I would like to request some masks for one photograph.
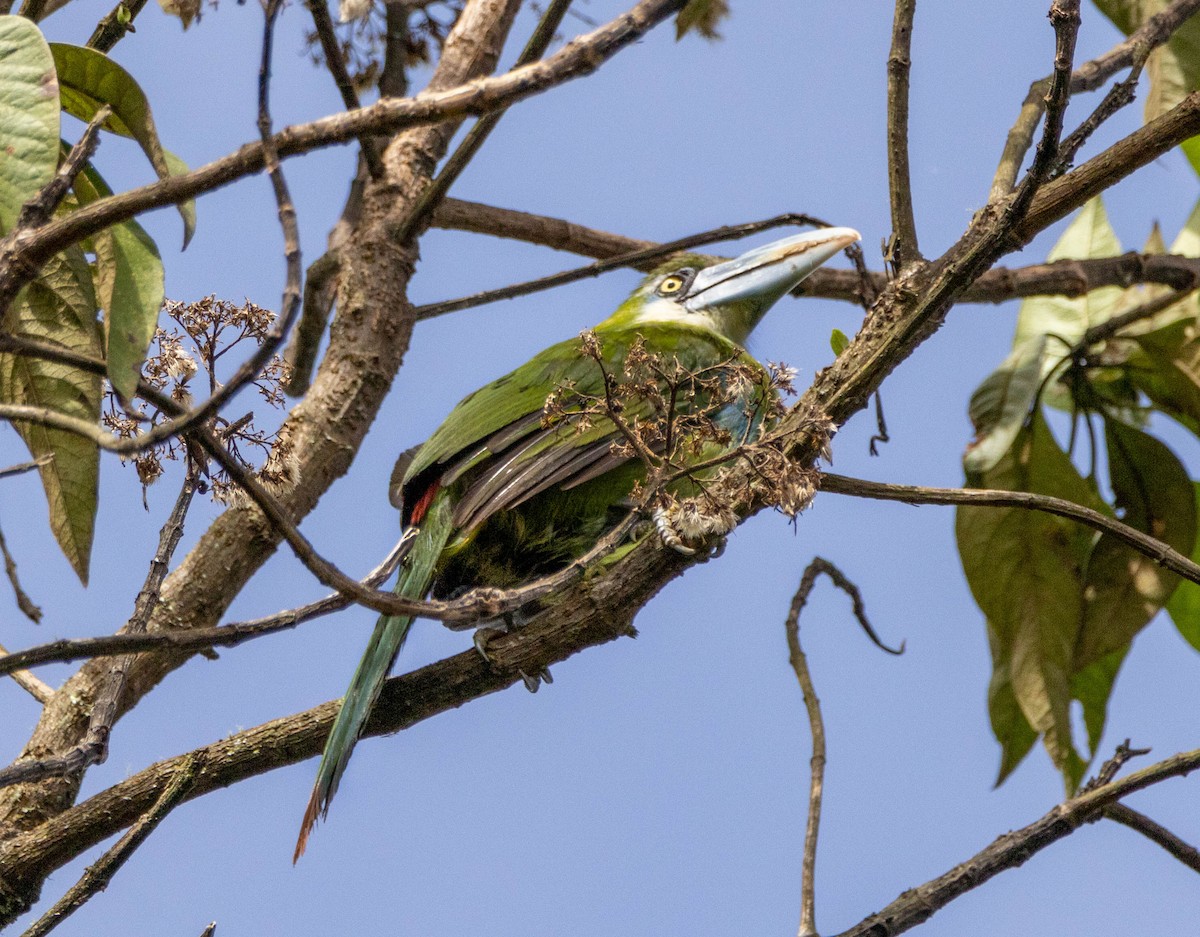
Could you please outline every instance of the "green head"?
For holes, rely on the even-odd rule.
[[[728,262],[700,255],[680,254],[653,271],[607,321],[598,326],[627,327],[646,322],[672,323],[711,330],[741,345],[775,302],[835,254],[861,238],[858,232],[845,227],[831,227],[788,237],[751,250]]]

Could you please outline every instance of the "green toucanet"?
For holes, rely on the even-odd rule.
[[[689,411],[701,411],[718,429],[693,456],[708,459],[722,442],[727,449],[748,438],[751,420],[762,420],[762,409],[714,391],[722,366],[736,361],[745,395],[761,393],[767,372],[740,347],[767,310],[813,270],[860,237],[849,228],[827,228],[782,239],[725,262],[692,255],[677,256],[650,274],[620,307],[582,342],[578,337],[555,345],[461,401],[424,445],[403,464],[395,493],[404,529],[412,529],[394,592],[410,599],[449,598],[472,586],[511,587],[556,570],[581,556],[628,513],[631,493],[646,476],[646,463],[602,406],[582,407],[578,401],[605,401],[607,382],[641,361],[643,375],[689,375],[692,383],[671,393],[672,417],[686,424]],[[409,616],[380,617],[328,737],[297,845],[297,859],[317,818],[325,814],[354,747],[412,622]],[[625,429],[664,406],[653,395],[618,404]],[[673,528],[670,517],[655,515],[664,543],[682,550],[690,531]],[[660,437],[647,437],[644,449],[660,452],[668,443]],[[745,380],[746,370],[763,380]]]

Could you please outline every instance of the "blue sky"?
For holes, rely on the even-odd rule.
[[[897,659],[874,650],[850,620],[844,598],[821,585],[801,624],[829,732],[829,762],[818,874],[818,927],[833,934],[1049,809],[1062,794],[1057,775],[1039,748],[1000,790],[992,789],[998,758],[984,706],[989,664],[983,622],[962,580],[949,509],[858,502],[823,495],[794,527],[767,513],[737,529],[724,556],[675,581],[638,616],[639,637],[591,650],[555,668],[555,683],[532,696],[518,686],[395,736],[360,744],[330,816],[295,869],[290,851],[316,764],[279,770],[177,809],[105,892],[59,929],[58,934],[189,935],[216,919],[219,934],[604,935],[788,933],[796,926],[809,750],[800,694],[787,662],[782,621],[801,570],[815,553],[835,561],[862,588],[876,630],[909,650]],[[453,193],[643,238],[668,239],[714,226],[800,210],[860,229],[871,265],[889,228],[884,136],[885,66],[892,17],[890,4],[735,0],[720,44],[656,31],[596,73],[513,109]],[[985,197],[1004,137],[1032,80],[1048,73],[1054,45],[1043,2],[922,0],[914,33],[911,124],[914,198],[923,251],[935,255],[951,244]],[[370,569],[398,535],[385,489],[394,454],[422,440],[462,395],[609,313],[638,278],[624,273],[418,325],[405,366],[355,465],[302,527],[323,552],[351,572]],[[108,763],[87,775],[88,795],[159,759],[342,694],[374,618],[357,610],[188,664],[118,725]],[[1124,827],[1097,823],[953,904],[921,928],[924,935],[1192,931],[1200,908],[1194,875]],[[0,486],[0,522],[45,620],[35,629],[10,606],[0,639],[9,648],[115,629],[127,617],[179,478],[171,474],[152,489],[146,514],[132,470],[106,459],[91,588],[80,590],[47,534],[40,485],[27,476]],[[963,306],[884,386],[891,442],[870,459],[871,414],[861,413],[836,436],[835,470],[883,481],[959,485],[968,394],[1007,352],[1017,306]],[[226,1],[186,34],[152,7],[113,53],[146,88],[165,145],[198,166],[252,139],[261,11]],[[147,220],[166,260],[168,296],[189,301],[210,293],[278,308],[283,279],[281,240],[267,181],[254,177],[203,199],[195,242],[178,255],[179,217],[165,210]],[[1140,635],[1114,692],[1103,753],[1128,736],[1161,756],[1195,746],[1200,662],[1162,617]],[[573,266],[572,256],[485,237],[430,231],[411,293],[416,303],[446,298]],[[831,360],[830,329],[854,332],[862,312],[846,304],[784,300],[753,336],[752,352],[800,368],[799,383]],[[1122,243],[1140,245],[1156,218],[1171,238],[1197,199],[1196,176],[1176,153],[1149,165],[1107,200]],[[354,152],[345,146],[291,161],[285,167],[298,207],[306,263],[317,257],[344,197]],[[299,53],[307,14],[297,5],[283,13],[272,104],[278,126],[334,112],[339,106],[333,84]],[[245,589],[230,618],[270,613],[323,593],[285,550]],[[1193,784],[1175,780],[1129,801],[1193,842],[1200,841]],[[15,755],[36,719],[35,703],[11,683],[0,684],[4,757]],[[468,638],[422,622],[400,663],[411,668],[466,648]],[[50,38],[84,42],[108,1],[79,0],[44,24]],[[117,187],[149,179],[137,150],[106,138],[97,163]],[[1085,7],[1079,60],[1101,53],[1119,38],[1097,12]],[[51,876],[44,894],[55,899],[97,853]],[[1137,105],[1099,133],[1091,151],[1137,125]],[[579,1],[582,13],[603,22],[623,8],[610,0]],[[217,511],[201,503],[188,519],[188,543]],[[1007,263],[1043,259],[1054,232]],[[22,459],[15,433],[4,432],[4,465]],[[1068,115],[1076,123],[1096,99],[1083,97]],[[1176,450],[1195,468],[1195,439]],[[526,10],[511,47],[533,27]]]

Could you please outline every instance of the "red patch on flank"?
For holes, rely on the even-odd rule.
[[[412,509],[409,519],[409,523],[414,524],[419,524],[428,510],[440,488],[440,484],[436,481],[432,483],[415,503]]]

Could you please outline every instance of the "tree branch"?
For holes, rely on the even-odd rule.
[[[587,74],[683,6],[685,0],[641,0],[633,9],[590,33],[569,42],[562,50],[546,59],[498,76],[428,91],[414,98],[385,98],[365,108],[286,128],[273,137],[280,159],[353,139],[367,133],[391,133],[506,107],[562,83]],[[33,231],[15,232],[0,243],[0,308],[4,308],[47,259],[72,244],[114,224],[151,209],[186,201],[265,168],[262,142],[243,145],[239,150],[196,170],[97,201]]]
[[[885,908],[836,937],[877,937],[882,934],[893,937],[922,923],[959,896],[978,887],[1001,872],[1021,865],[1035,854],[1103,815],[1108,807],[1129,794],[1171,777],[1182,776],[1200,767],[1200,749],[1176,755],[1062,803],[1028,826],[1000,836],[988,847],[942,875],[903,894]]]
[[[889,191],[892,221],[892,242],[891,249],[897,268],[902,268],[911,260],[920,259],[920,254],[913,207],[908,145],[909,77],[911,65],[911,42],[916,0],[896,0],[890,50],[887,62],[887,123]]]
[[[1138,29],[1103,55],[1079,66],[1070,77],[1070,95],[1095,90],[1117,71],[1127,67],[1141,68],[1153,49],[1167,42],[1175,30],[1200,9],[1200,0],[1176,0],[1150,18]],[[990,200],[1004,197],[1011,192],[1045,106],[1045,96],[1050,86],[1051,75],[1032,83],[1016,123],[1010,131],[991,189]]]
[[[1143,835],[1161,847],[1193,871],[1200,872],[1200,851],[1145,815],[1123,804],[1117,803],[1105,808],[1103,816],[1128,827]]]
[[[998,507],[1013,507],[1044,512],[1069,519],[1111,535],[1136,551],[1154,560],[1167,569],[1193,582],[1200,583],[1200,565],[1163,542],[1104,514],[1060,498],[1027,492],[986,489],[952,489],[879,483],[829,473],[821,475],[821,490],[833,493],[882,500],[900,501],[908,504],[971,505]]]

